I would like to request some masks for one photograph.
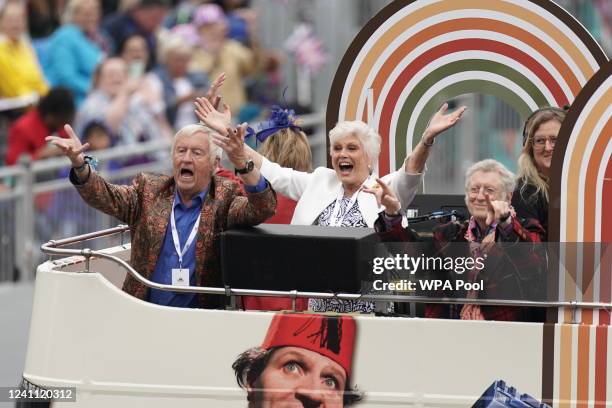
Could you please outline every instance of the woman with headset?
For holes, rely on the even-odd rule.
[[[547,232],[548,230],[548,214],[549,192],[550,169],[554,150],[560,128],[565,116],[565,110],[557,107],[546,107],[536,111],[526,120],[523,132],[523,148],[518,160],[517,185],[512,198],[512,205],[520,218],[536,218]]]

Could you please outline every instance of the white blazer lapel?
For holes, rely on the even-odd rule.
[[[291,223],[294,225],[312,225],[327,206],[337,198],[341,185],[334,172],[327,169],[322,169],[312,180],[295,209],[294,215]]]

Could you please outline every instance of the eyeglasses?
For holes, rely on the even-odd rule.
[[[478,185],[470,187],[468,191],[471,196],[475,196],[479,194],[482,190],[483,194],[483,195],[487,195],[491,197],[496,197],[497,195],[497,190],[491,187],[485,186],[476,186]]]
[[[541,149],[545,148],[546,142],[549,142],[552,147],[554,147],[557,141],[557,136],[550,136],[548,137],[538,137],[533,139],[533,143],[534,147]]]

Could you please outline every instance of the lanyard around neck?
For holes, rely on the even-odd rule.
[[[175,208],[173,208],[171,214],[171,225],[173,241],[175,249],[179,259],[179,268],[182,268],[182,261],[183,257],[193,242],[198,230],[201,213],[198,216],[196,220],[189,236],[181,252],[180,245],[175,219],[174,212]]]

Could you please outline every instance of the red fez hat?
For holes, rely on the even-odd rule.
[[[331,359],[343,367],[348,377],[350,376],[356,331],[356,321],[350,316],[333,316],[313,314],[303,314],[281,313],[275,315],[268,329],[267,334],[261,347],[265,349],[276,347],[290,346],[303,348],[320,354]]]

